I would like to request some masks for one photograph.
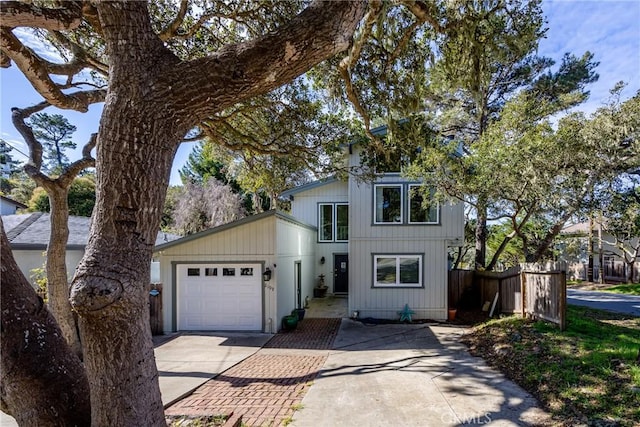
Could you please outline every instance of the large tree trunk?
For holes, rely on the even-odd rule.
[[[80,360],[71,350],[51,314],[19,269],[10,250],[10,246],[0,221],[1,274],[0,278],[1,306],[0,350],[2,354],[1,363],[0,408],[15,418],[20,425],[41,426],[84,426],[90,424],[89,384]]]
[[[100,124],[96,164],[96,202],[89,240],[84,257],[74,276],[70,297],[71,303],[78,313],[87,374],[91,385],[92,423],[96,426],[165,426],[149,324],[148,293],[151,255],[159,225],[174,154],[185,133],[210,115],[249,97],[264,93],[289,81],[320,61],[345,48],[365,10],[362,2],[315,2],[282,30],[242,45],[231,45],[209,58],[183,63],[168,51],[152,30],[145,2],[98,2],[97,7],[110,60],[108,92]]]
[[[49,306],[65,338],[74,352],[82,359],[82,350],[75,318],[69,300],[69,283],[66,264],[66,247],[69,235],[68,224],[69,213],[68,198],[68,186],[51,185],[48,190],[50,205],[50,216],[51,230],[47,252],[46,268],[47,276],[47,293]]]

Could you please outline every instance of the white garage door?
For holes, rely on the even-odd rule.
[[[262,313],[261,264],[179,264],[176,269],[178,295],[178,330],[262,330]]]

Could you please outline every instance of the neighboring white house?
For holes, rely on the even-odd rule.
[[[4,216],[5,215],[11,215],[16,214],[18,209],[24,209],[28,207],[22,203],[1,195],[0,196],[0,215]]]
[[[464,214],[462,204],[431,205],[429,209],[423,208],[421,195],[416,190],[420,183],[407,181],[397,172],[377,175],[375,182],[367,183],[351,176],[347,181],[330,178],[291,189],[280,195],[291,200],[291,215],[273,211],[246,218],[156,247],[156,257],[161,267],[161,280],[164,285],[163,300],[165,330],[258,330],[274,334],[279,329],[281,318],[313,295],[313,289],[322,274],[330,293],[347,295],[350,313],[357,311],[360,317],[396,319],[406,303],[414,313],[414,319],[446,320],[447,316],[448,248],[462,244],[464,237]],[[351,167],[359,167],[361,146],[349,146]]]
[[[45,252],[48,244],[50,233],[50,217],[48,213],[36,212],[27,214],[9,215],[3,215],[2,220],[14,257],[22,273],[29,279],[34,269],[42,268],[46,260]],[[87,217],[70,216],[68,221],[69,235],[67,244],[66,261],[68,274],[72,276],[76,267],[84,254],[84,250],[88,240],[91,219]],[[159,232],[155,245],[176,239],[180,236]],[[153,275],[153,269],[158,265],[152,265],[152,282],[159,280],[158,274]]]
[[[588,280],[588,262],[589,258],[588,245],[590,230],[590,225],[588,221],[575,224],[570,224],[564,227],[559,236],[556,243],[556,249],[558,253],[558,260],[567,263],[567,269],[570,280]],[[594,281],[598,281],[601,268],[606,282],[619,282],[624,280],[629,266],[624,260],[624,255],[619,247],[615,246],[616,239],[595,221],[591,231],[592,236],[593,260],[593,273]],[[636,258],[631,275],[633,281],[640,281],[640,258]],[[639,244],[637,237],[625,245],[625,249],[637,248]],[[631,259],[629,253],[626,258]]]

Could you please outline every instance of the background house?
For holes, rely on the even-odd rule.
[[[20,209],[25,209],[28,207],[22,203],[1,195],[0,196],[0,215],[11,215],[15,214]]]
[[[588,280],[589,244],[590,225],[588,221],[579,223],[567,225],[561,232],[556,242],[556,248],[558,261],[566,262],[567,266],[568,277],[572,280]],[[593,281],[599,281],[600,268],[601,264],[605,282],[622,282],[625,278],[628,267],[619,248],[612,244],[616,240],[608,232],[595,223],[592,232]],[[636,282],[640,281],[640,259],[637,259],[633,265],[632,280]],[[630,244],[635,247],[639,244],[637,237]]]
[[[50,217],[48,213],[36,212],[27,214],[3,215],[2,220],[15,259],[25,277],[30,278],[33,270],[43,267],[47,258],[45,252],[49,241],[50,231]],[[71,276],[82,257],[88,240],[91,219],[87,217],[70,216],[68,224],[69,232],[66,255],[67,273]],[[157,236],[156,245],[177,239],[179,236],[161,232]],[[158,265],[152,265],[152,282],[159,280],[159,274],[153,270],[158,271]]]

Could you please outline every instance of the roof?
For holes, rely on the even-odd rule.
[[[296,219],[292,216],[283,212],[275,210],[271,210],[262,213],[250,216],[222,225],[215,227],[162,244],[158,245],[154,248],[154,251],[160,251],[195,240],[211,235],[239,227],[253,222],[272,217],[290,222],[302,227],[316,231],[317,228],[301,222]]]
[[[19,208],[24,209],[28,207],[28,206],[20,202],[7,197],[2,195],[0,195],[0,198],[1,200],[12,204]]]
[[[285,191],[280,194],[280,198],[288,198],[296,194],[326,185],[339,181],[337,177],[334,175],[329,177],[318,180],[305,184],[301,185]]]
[[[45,250],[48,244],[50,233],[50,217],[49,213],[36,212],[27,214],[9,215],[2,216],[3,225],[12,249],[37,250]],[[87,217],[73,216],[69,216],[68,226],[69,230],[69,236],[67,244],[67,249],[76,250],[83,250],[87,243],[89,234],[91,218]],[[163,232],[159,232],[155,244],[156,246],[168,241],[174,240],[179,238],[179,236]]]

